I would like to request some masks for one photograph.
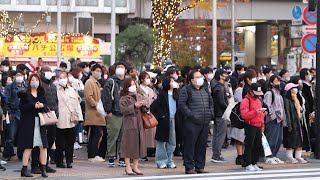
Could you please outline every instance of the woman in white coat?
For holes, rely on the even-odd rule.
[[[74,88],[68,86],[68,78],[67,73],[63,72],[57,75],[58,84],[57,88],[58,102],[58,108],[61,115],[57,124],[56,148],[56,166],[59,168],[72,168],[73,158],[73,150],[75,139],[75,127],[79,121],[83,121],[83,117],[80,105],[80,100],[79,96],[77,92]],[[63,162],[64,153],[65,155],[67,166]]]

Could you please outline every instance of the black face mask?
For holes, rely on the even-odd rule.
[[[276,85],[273,86],[273,87],[278,90],[280,90],[280,84]]]
[[[259,96],[255,94],[252,92],[251,92],[253,97],[255,98],[259,98]]]
[[[229,82],[229,78],[230,80],[229,76],[226,76],[225,78],[225,82]]]

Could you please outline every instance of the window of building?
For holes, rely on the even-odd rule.
[[[116,0],[116,7],[127,7],[127,0]],[[104,6],[107,7],[111,7],[112,0],[104,0]]]
[[[49,5],[57,5],[57,0],[46,0],[46,4]],[[70,0],[62,0],[61,4],[63,5],[61,6],[70,6]]]
[[[0,0],[0,4],[11,4],[11,0]]]
[[[42,0],[17,0],[17,5],[40,5],[40,1]]]
[[[75,6],[98,6],[99,2],[98,0],[76,0],[75,4],[77,5]]]

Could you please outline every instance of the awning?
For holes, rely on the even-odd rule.
[[[98,63],[102,63],[103,62],[102,59],[96,58],[80,58],[81,62],[88,62],[88,63],[92,61],[94,61]]]
[[[27,57],[8,57],[10,62],[11,66],[15,66],[19,64],[23,64],[27,63],[31,61],[31,59]]]

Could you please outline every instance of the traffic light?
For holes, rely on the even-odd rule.
[[[207,32],[206,28],[203,28],[202,31],[204,33],[206,33]]]
[[[315,0],[309,0],[308,3],[308,11],[315,11]]]

